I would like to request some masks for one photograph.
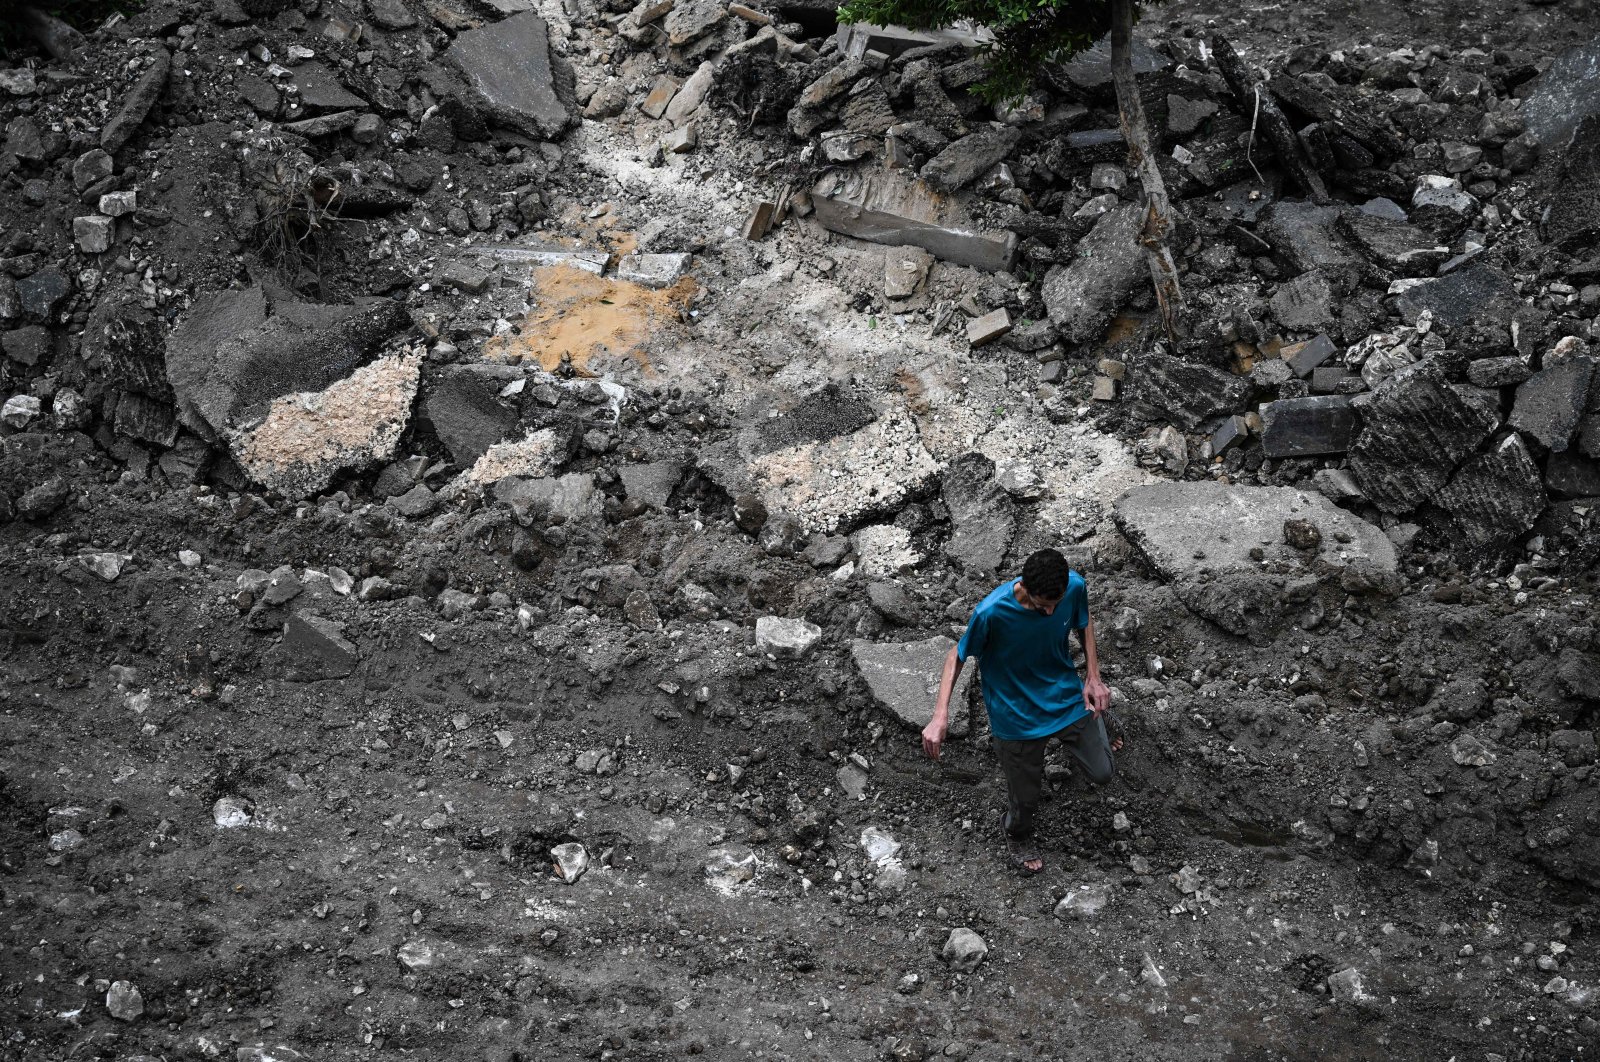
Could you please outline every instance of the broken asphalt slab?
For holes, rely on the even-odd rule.
[[[490,121],[537,139],[552,139],[578,120],[572,69],[551,52],[547,24],[538,14],[528,11],[495,24],[461,33],[445,52],[445,58],[466,81],[481,110]]]

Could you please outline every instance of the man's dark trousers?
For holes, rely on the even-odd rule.
[[[1100,785],[1110,780],[1116,769],[1108,738],[1102,720],[1091,714],[1050,735],[1034,739],[1014,741],[992,738],[1008,788],[1007,830],[1013,837],[1022,838],[1033,833],[1036,814],[1043,787],[1046,743],[1053,737],[1059,738],[1079,762],[1090,781]]]

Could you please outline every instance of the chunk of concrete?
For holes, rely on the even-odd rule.
[[[74,238],[79,250],[87,254],[100,254],[110,249],[114,236],[114,219],[106,216],[90,215],[73,218],[73,230]]]
[[[811,192],[817,222],[830,231],[879,244],[920,247],[943,260],[992,272],[1009,270],[1015,260],[1019,240],[1009,231],[982,231],[950,202],[943,202],[922,182],[908,182],[892,173],[881,172],[872,174],[832,173],[822,178]]]
[[[970,346],[974,348],[980,347],[1004,337],[1011,331],[1012,323],[1008,311],[1002,307],[985,314],[968,320],[966,330]]]
[[[666,508],[672,492],[683,477],[684,463],[676,459],[666,459],[647,463],[621,466],[617,471],[624,485],[627,498],[658,509]]]
[[[1116,501],[1113,514],[1120,529],[1165,579],[1189,581],[1201,574],[1301,566],[1304,560],[1285,542],[1284,525],[1289,520],[1307,521],[1319,530],[1318,561],[1338,567],[1350,566],[1385,572],[1398,570],[1394,546],[1380,528],[1335,506],[1323,495],[1287,487],[1250,487],[1209,482],[1160,482],[1133,488]],[[1259,548],[1263,560],[1251,556]]]
[[[909,730],[920,731],[931,720],[945,657],[956,644],[951,638],[939,635],[920,641],[897,643],[876,643],[863,640],[853,641],[851,647],[853,659],[876,703],[896,718]],[[966,667],[952,693],[949,709],[950,736],[964,737],[970,731],[970,709],[968,703],[968,690],[975,667]]]
[[[495,483],[493,493],[497,500],[508,505],[519,522],[525,526],[536,522],[547,521],[552,514],[569,521],[590,519],[600,514],[600,495],[596,489],[593,475],[589,473],[569,473],[559,477],[508,477]]]
[[[1087,236],[1080,241],[1071,264],[1052,266],[1045,278],[1041,294],[1051,319],[1067,343],[1086,344],[1101,337],[1112,319],[1141,282],[1148,282],[1148,268],[1138,238],[1143,219],[1143,210],[1138,204],[1127,204],[1103,213]]]
[[[1596,364],[1592,357],[1578,356],[1549,364],[1518,387],[1514,406],[1508,424],[1529,436],[1551,451],[1558,453],[1565,450],[1588,406]]]
[[[517,428],[519,417],[516,404],[500,395],[505,383],[488,365],[448,366],[423,396],[420,408],[420,426],[434,434],[447,449],[453,462],[462,467],[471,467]]]
[[[1319,395],[1268,402],[1261,409],[1263,428],[1263,452],[1270,458],[1276,459],[1342,453],[1350,448],[1359,426],[1359,418],[1348,395]]]
[[[491,121],[536,139],[552,139],[578,121],[571,71],[560,66],[550,49],[547,25],[539,15],[530,11],[487,26],[460,33],[444,54],[447,61],[459,70],[476,96],[479,104]]]
[[[908,246],[888,249],[885,258],[885,296],[893,301],[911,298],[921,289],[926,280],[934,260],[931,254],[919,247]]]
[[[819,626],[806,620],[771,616],[762,616],[757,619],[755,631],[755,640],[757,651],[782,660],[799,660],[808,657],[822,637],[822,631]]]
[[[1297,273],[1319,270],[1346,283],[1366,271],[1366,264],[1336,229],[1336,224],[1346,208],[1329,205],[1320,206],[1302,201],[1280,201],[1270,205],[1259,214],[1255,234],[1265,240],[1288,267]]]
[[[693,255],[687,253],[631,254],[622,258],[617,266],[617,275],[619,279],[657,289],[670,287],[686,274],[691,264]]]
[[[1321,270],[1313,270],[1302,274],[1278,286],[1269,303],[1274,318],[1285,329],[1296,333],[1339,331],[1338,293],[1334,285]]]

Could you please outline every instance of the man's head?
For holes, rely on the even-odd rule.
[[[1070,567],[1061,553],[1055,549],[1047,548],[1036,551],[1025,562],[1020,582],[1021,601],[1025,606],[1050,615],[1065,594],[1070,574]]]

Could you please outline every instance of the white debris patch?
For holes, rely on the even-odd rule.
[[[466,479],[474,484],[489,485],[507,476],[542,477],[552,475],[566,457],[566,449],[554,429],[545,428],[530,431],[523,439],[492,444],[466,474]]]
[[[778,450],[755,459],[749,467],[754,487],[770,510],[792,513],[810,530],[828,532],[868,511],[894,508],[938,470],[937,462],[922,444],[912,420],[904,410],[893,410],[856,432],[825,441],[806,443]]]

